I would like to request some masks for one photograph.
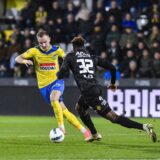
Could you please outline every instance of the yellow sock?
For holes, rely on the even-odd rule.
[[[78,120],[75,115],[68,111],[67,107],[66,109],[63,110],[63,114],[68,121],[74,126],[78,129],[81,130],[83,129],[81,128],[84,128]]]
[[[63,126],[64,125],[63,118],[63,114],[62,109],[58,101],[52,101],[51,104],[53,108],[55,115],[58,125],[59,126]]]

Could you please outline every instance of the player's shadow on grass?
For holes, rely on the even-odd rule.
[[[102,142],[95,142],[92,144],[102,146],[106,146],[107,148],[114,149],[130,150],[131,151],[135,150],[136,151],[140,151],[140,150],[145,152],[160,153],[160,148],[156,146],[158,145],[151,143],[151,145],[145,145],[129,144],[113,144]]]

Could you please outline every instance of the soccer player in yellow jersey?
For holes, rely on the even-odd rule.
[[[27,67],[30,65],[34,65],[35,67],[38,84],[38,86],[40,90],[40,92],[47,103],[51,105],[53,108],[58,125],[58,126],[65,134],[65,129],[63,120],[63,116],[74,126],[82,132],[84,136],[86,141],[90,140],[91,136],[90,131],[83,127],[76,117],[70,112],[68,110],[64,104],[63,102],[62,95],[64,91],[64,81],[62,80],[58,80],[56,75],[59,70],[59,67],[58,58],[64,58],[65,55],[63,50],[59,47],[53,45],[53,47],[50,42],[50,37],[49,35],[46,31],[42,30],[36,34],[37,40],[39,45],[35,47],[31,48],[22,54],[16,57],[16,62],[22,64],[26,65]],[[31,59],[33,59],[33,63],[32,61]]]

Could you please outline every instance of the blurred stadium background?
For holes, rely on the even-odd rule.
[[[0,14],[0,92],[1,102],[0,113],[8,115],[48,115],[53,113],[44,103],[36,88],[35,72],[33,67],[26,68],[26,66],[15,64],[15,57],[28,49],[36,45],[35,35],[38,30],[43,29],[48,30],[52,38],[52,42],[62,47],[66,53],[72,49],[70,42],[75,35],[80,34],[84,36],[86,40],[86,47],[94,54],[107,59],[113,63],[117,69],[117,82],[120,88],[114,94],[104,88],[104,93],[114,110],[121,114],[126,113],[126,116],[139,117],[160,117],[160,32],[160,0],[134,0],[130,1],[126,0],[78,0],[36,0],[0,0],[1,5]],[[74,106],[79,94],[71,75],[70,79],[66,81],[66,91],[64,97],[66,102],[74,113]],[[107,85],[110,78],[110,73],[98,67],[98,75],[101,85]],[[76,94],[71,96],[71,92]]]
[[[45,29],[49,31],[53,44],[57,44],[63,48],[66,54],[72,49],[70,42],[73,37],[78,34],[82,35],[86,40],[86,46],[91,53],[102,57],[109,60],[117,69],[117,79],[118,89],[114,94],[106,88],[110,78],[110,73],[98,67],[98,79],[103,87],[104,97],[106,97],[112,107],[117,113],[122,114],[128,117],[148,118],[153,123],[156,118],[155,124],[159,127],[160,109],[160,0],[0,0],[0,115],[20,115],[53,116],[52,109],[45,104],[37,88],[35,76],[35,72],[33,67],[25,68],[27,67],[15,63],[15,57],[30,48],[36,45],[35,35],[38,30]],[[64,101],[72,112],[77,114],[74,108],[76,100],[78,99],[79,93],[71,74],[70,79],[66,79],[66,87],[64,97]],[[5,142],[4,134],[8,133],[7,127],[11,128],[14,133],[11,138],[10,144],[15,143],[20,144],[18,140],[13,140],[19,131],[17,132],[12,128],[19,120],[23,122],[23,118],[15,119],[15,124],[11,117],[5,117],[1,116],[0,119],[2,134],[1,133],[2,147]],[[150,149],[146,147],[144,153],[140,153],[140,158],[158,158],[158,151],[154,146],[149,147],[153,149],[151,155],[147,154]],[[133,149],[137,155],[139,146],[128,145],[129,151],[124,153],[130,158],[139,158],[134,155],[129,157],[129,153]],[[126,158],[121,153],[114,152],[116,150],[111,150],[115,153],[115,157],[110,153],[111,158],[117,158],[119,154],[121,159]],[[42,119],[47,123],[47,127],[40,126],[49,129],[49,123],[51,129],[51,121]],[[110,149],[115,147],[110,139],[109,144]],[[95,123],[102,126],[105,125],[97,120]],[[122,139],[117,138],[115,145],[117,145],[119,139],[122,144]],[[68,155],[67,159],[74,159],[74,155],[70,156]],[[64,159],[58,155],[52,155],[56,158]],[[24,122],[21,127],[27,123],[29,127],[30,122]],[[99,158],[95,155],[89,159]],[[144,145],[139,147],[145,147],[145,142],[140,141]],[[7,122],[8,120],[10,125],[4,126]],[[7,159],[14,159],[11,155]],[[121,150],[126,144],[120,146]],[[24,159],[32,159],[26,156]],[[15,158],[23,159],[21,156]],[[38,159],[45,159],[43,156]],[[32,131],[34,127],[28,129]],[[46,141],[42,137],[42,142]],[[105,159],[105,154],[101,157]],[[88,156],[83,156],[84,160]],[[100,148],[104,149],[105,145]],[[1,158],[0,159],[5,159],[5,156]],[[139,136],[136,140],[139,141]],[[128,137],[128,144],[130,140]]]

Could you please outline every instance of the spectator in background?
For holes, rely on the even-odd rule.
[[[121,49],[122,50],[121,54],[122,52],[122,57],[125,58],[126,58],[127,52],[133,50],[131,51],[135,52],[135,46],[132,46],[134,45],[130,42],[127,42],[125,48]],[[136,55],[135,54],[135,56],[136,56]]]
[[[105,44],[104,42],[105,36],[104,34],[101,26],[94,26],[93,32],[92,33],[90,37],[89,38],[90,44],[93,50],[94,50],[94,54],[96,55],[100,55],[101,51],[105,49]]]
[[[108,59],[108,55],[107,51],[103,51],[100,53],[100,57],[106,60]]]
[[[21,32],[21,43],[20,41],[21,47],[23,47],[26,40],[26,39],[30,39],[32,43],[34,40],[34,38],[32,34],[31,33],[30,28],[25,28],[23,32]]]
[[[74,17],[74,15],[72,14],[68,14],[67,17],[67,21],[65,26],[66,34],[66,38],[68,44],[72,38],[73,40],[73,38],[77,33],[77,22],[75,22]]]
[[[111,41],[110,45],[107,50],[108,54],[108,58],[109,60],[116,59],[119,61],[121,61],[123,58],[121,54],[121,50],[119,46],[117,41],[116,40],[112,40],[114,41]]]
[[[36,76],[35,71],[33,66],[29,66],[26,70],[26,72],[24,76],[26,78],[35,78]]]
[[[5,18],[6,17],[11,20],[13,20],[10,22],[14,23],[17,23],[19,19],[19,12],[16,7],[14,7],[7,9],[7,10],[5,14]]]
[[[13,38],[11,38],[10,45],[9,43],[7,54],[7,60],[9,64],[10,70],[10,76],[14,76],[14,73],[17,68],[15,69],[15,64],[16,64],[15,61],[15,57],[18,56],[19,52],[21,52],[21,47],[20,43],[17,42],[17,39]],[[17,74],[20,76],[21,76],[21,74]],[[20,67],[19,69],[21,69]]]
[[[112,41],[116,41],[119,42],[121,35],[121,34],[118,29],[117,25],[113,24],[110,29],[108,33],[107,32],[105,42],[107,47],[110,46]]]
[[[160,78],[160,50],[154,53],[153,65],[152,66],[153,76],[156,78]]]
[[[132,60],[129,62],[129,68],[128,66],[127,70],[124,72],[125,73],[120,75],[124,78],[138,78],[139,77],[138,70],[138,66],[136,61]]]
[[[123,58],[125,59],[121,61],[119,69],[121,73],[121,77],[125,77],[126,72],[128,72],[129,65],[130,61],[134,61],[137,62],[134,51],[132,50],[128,50],[126,54],[126,57]]]
[[[16,78],[21,78],[22,76],[21,67],[22,66],[16,63],[15,64],[13,70],[13,77]]]
[[[160,26],[160,14],[158,13],[154,13],[150,19],[150,26],[157,25],[159,28]]]
[[[20,12],[19,21],[19,25],[18,25],[20,29],[21,27],[22,31],[24,28],[28,27],[30,28],[34,26],[35,18],[35,10],[34,5],[33,7],[30,0],[28,0],[24,2],[24,6],[22,10]]]
[[[137,31],[136,23],[135,22],[132,18],[132,17],[130,13],[126,13],[124,19],[122,21],[122,27],[124,28],[128,27],[132,28],[133,31]]]
[[[7,64],[5,61],[1,61],[3,62],[0,62],[0,78],[8,77],[8,73]]]
[[[6,46],[4,41],[2,40],[0,40],[0,63],[3,62],[5,62],[7,59],[7,53],[6,55],[7,51],[7,46]]]
[[[105,69],[99,66],[97,66],[98,73],[97,71],[98,78],[99,77],[104,77],[104,75],[106,71]],[[107,51],[103,51],[100,53],[100,57],[105,60],[109,59],[108,58],[108,54]]]
[[[101,12],[97,12],[95,18],[94,19],[94,23],[93,21],[94,26],[101,26],[102,28],[103,29],[104,29],[104,25],[105,23],[103,15]]]
[[[146,47],[145,43],[143,41],[139,41],[137,47],[135,51],[136,51],[136,57],[138,61],[140,61],[140,60],[142,57],[142,53],[143,51]],[[140,63],[141,62],[139,62],[139,63]]]
[[[13,32],[10,36],[10,37],[9,41],[12,39],[16,39],[17,43],[21,44],[23,40],[23,37],[20,31],[20,28],[16,27],[14,27],[13,30]],[[7,42],[9,43],[11,42]],[[22,43],[22,45],[23,45],[23,44]]]
[[[159,7],[158,3],[152,3],[152,5],[148,6],[147,13],[149,17],[151,17],[155,14],[159,14]]]
[[[150,58],[149,50],[145,49],[144,49],[142,53],[142,57],[140,61],[140,65],[139,72],[140,77],[143,78],[152,77],[152,72],[151,68],[152,64],[152,60]]]
[[[65,11],[65,15],[72,14],[73,16],[76,15],[77,12],[72,2],[68,2],[67,5],[67,7]]]
[[[75,19],[78,23],[78,33],[81,34],[82,34],[86,37],[87,37],[89,33],[90,33],[92,29],[92,25],[93,25],[91,20],[90,17],[90,12],[86,7],[85,3],[82,3],[81,7],[77,14],[76,13]]]
[[[109,18],[105,20],[105,29],[104,30],[107,34],[111,29],[112,25],[116,25],[119,31],[121,27],[120,24],[121,23],[118,23],[113,15],[112,15],[108,17]]]
[[[5,43],[2,38],[0,41],[0,78],[7,77],[9,76],[8,65],[7,48],[7,46],[5,46]]]
[[[120,8],[119,8],[117,3],[116,0],[111,0],[111,4],[108,12],[108,16],[114,15],[112,16],[114,16],[116,21],[121,24],[122,18],[122,12]]]
[[[159,42],[155,40],[155,41],[152,42],[151,47],[151,58],[155,57],[154,56],[154,53],[160,50],[160,42]]]
[[[151,48],[151,44],[155,41],[156,41],[160,42],[160,32],[158,26],[154,25],[153,25],[151,29],[151,32],[148,37],[147,42],[148,47]]]
[[[8,47],[7,53],[7,57],[6,57],[8,61],[12,55],[13,54],[17,52],[21,52],[21,47],[19,43],[18,43],[16,38],[11,38],[10,43]]]
[[[51,30],[51,36],[54,37],[54,42],[52,43],[59,43],[66,42],[65,29],[65,27],[63,19],[61,17],[57,17],[56,20],[55,24]]]
[[[35,13],[35,20],[36,26],[38,26],[42,19],[47,18],[48,13],[47,12],[44,8],[43,6],[38,6],[38,8]]]
[[[48,25],[47,23],[47,19],[44,17],[42,18],[41,18],[39,22],[36,26],[36,31],[40,29],[48,30],[50,33],[51,31],[53,27],[53,26]]]
[[[146,42],[146,35],[145,35],[143,30],[138,30],[136,34],[138,39],[138,43],[139,41]]]
[[[92,13],[94,17],[98,12],[101,12],[103,15],[103,17],[106,17],[106,13],[105,9],[104,0],[96,0],[98,1],[94,1],[92,2],[96,2],[95,7],[93,7],[93,12]]]
[[[27,38],[26,40],[25,38],[24,44],[22,48],[22,52],[24,52],[33,46],[32,43],[31,39]]]
[[[132,46],[136,46],[138,42],[138,40],[136,34],[134,33],[132,28],[130,27],[126,27],[124,31],[125,31],[122,35],[120,39],[120,45],[123,50],[126,46],[128,42],[130,42]]]
[[[56,0],[57,1],[53,1],[51,10],[49,10],[48,15],[48,23],[49,25],[53,25],[56,21],[57,17],[59,17],[63,18],[64,14],[64,12],[60,7],[59,2]]]

